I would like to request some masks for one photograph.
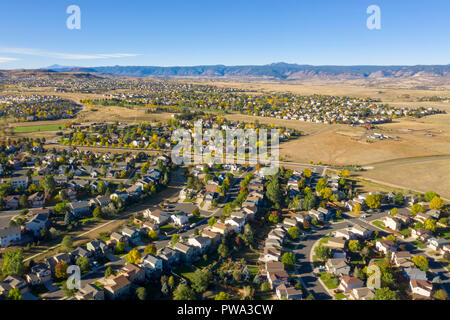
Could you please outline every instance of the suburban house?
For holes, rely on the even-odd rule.
[[[211,231],[214,232],[218,233],[222,235],[226,235],[229,231],[230,229],[228,225],[221,223],[217,222],[212,226]]]
[[[13,226],[15,227],[10,227],[2,229],[0,229],[0,247],[4,248],[5,247],[14,242],[22,240],[21,239],[21,230],[20,226]]]
[[[205,253],[211,246],[212,241],[211,240],[210,238],[201,236],[195,236],[188,239],[188,244],[195,248],[197,248],[200,253],[201,254]]]
[[[28,197],[28,201],[31,206],[36,208],[37,207],[42,207],[44,204],[44,196],[43,192],[36,192],[34,193]]]
[[[146,274],[144,269],[137,265],[130,263],[129,263],[123,267],[120,271],[120,273],[126,276],[128,280],[132,282],[133,283],[143,283],[145,280],[145,276]]]
[[[27,282],[23,279],[19,277],[14,275],[10,276],[6,277],[6,278],[2,283],[5,288],[9,287],[8,294],[11,289],[13,289],[17,288],[20,292],[22,294],[29,292],[30,288],[28,286]]]
[[[48,265],[41,263],[39,263],[30,268],[30,272],[29,273],[25,275],[25,278],[30,285],[36,285],[45,283],[49,281],[51,281],[51,271]]]
[[[76,300],[104,300],[104,291],[93,284],[87,284],[87,285],[79,289],[79,290],[75,296]]]
[[[342,230],[338,230],[334,233],[334,237],[338,238],[342,238],[348,240],[354,239],[355,237],[353,233],[345,229],[340,229]]]
[[[338,288],[346,293],[354,289],[363,287],[364,283],[363,281],[356,277],[348,276],[349,275],[345,275],[341,277],[341,279],[340,284]]]
[[[214,232],[206,228],[205,227],[202,231],[202,236],[205,237],[206,237],[211,239],[211,245],[214,247],[218,244],[221,239],[221,234],[219,233]]]
[[[401,223],[398,219],[395,218],[390,216],[388,216],[384,218],[384,225],[388,228],[395,231],[400,230],[402,224]]]
[[[374,294],[373,290],[367,287],[358,287],[360,288],[351,289],[349,298],[353,300],[370,300],[374,298]]]
[[[90,252],[95,256],[102,256],[108,252],[109,251],[109,247],[106,244],[106,243],[101,240],[93,240],[95,241],[88,242],[86,246],[86,250]]]
[[[140,232],[134,227],[126,227],[122,229],[122,234],[130,239],[131,241],[135,241],[140,239]]]
[[[146,218],[153,220],[158,224],[161,225],[167,222],[170,218],[169,214],[160,210],[161,209],[149,210],[151,209],[147,209],[143,212],[143,216]]]
[[[46,227],[48,221],[49,213],[38,213],[30,220],[26,223],[25,228],[27,230],[32,232],[36,235],[45,227]]]
[[[69,203],[69,209],[72,214],[77,217],[87,214],[90,212],[90,206],[88,201],[77,201]]]
[[[423,297],[430,298],[432,294],[433,290],[433,284],[426,280],[415,279],[413,278],[411,279],[410,280],[410,287],[413,294],[413,299],[415,298],[414,296],[417,295]],[[420,297],[415,297],[417,298],[419,298]]]
[[[155,272],[159,272],[163,270],[163,261],[162,259],[152,255],[148,254],[143,258],[141,266],[144,267],[147,277],[151,277]]]
[[[281,270],[277,271],[268,271],[267,274],[267,279],[272,289],[273,289],[279,286],[280,285],[288,282],[289,277],[286,271],[284,270]]]
[[[337,259],[328,259],[328,260],[325,265],[325,270],[330,273],[337,275],[349,275],[350,271],[350,267],[347,262],[346,259],[339,258]]]
[[[16,195],[12,195],[4,197],[5,207],[6,209],[10,210],[14,210],[18,209],[19,205],[20,196]]]
[[[291,286],[287,286],[287,285],[283,283],[276,287],[276,294],[278,298],[279,299],[296,300],[301,300],[302,296],[302,291],[295,288]]]
[[[123,243],[126,247],[128,244],[128,236],[125,236],[124,234],[117,232],[113,232],[110,236],[109,244],[110,243],[116,245],[120,242]]]
[[[375,246],[377,250],[384,253],[385,254],[387,254],[388,250],[390,252],[395,252],[397,249],[396,244],[391,240],[380,240],[382,241],[377,241]]]
[[[173,249],[178,251],[181,253],[181,257],[183,261],[188,263],[192,261],[196,251],[194,248],[194,247],[184,244],[180,242],[177,242],[173,247]]]
[[[362,238],[365,239],[371,236],[372,232],[372,231],[363,227],[359,225],[354,225],[348,230],[357,236]]]
[[[320,212],[314,209],[313,209],[309,211],[309,214],[312,218],[317,220],[318,221],[322,221],[324,220],[324,216],[323,213]]]
[[[412,229],[411,232],[411,236],[422,241],[426,241],[429,239],[433,236],[431,231],[428,230],[423,228],[418,228],[416,229]]]
[[[170,216],[171,220],[175,225],[179,226],[183,226],[189,223],[189,219],[185,212],[178,212],[180,213],[173,214]]]
[[[431,237],[433,238],[429,238],[427,243],[428,247],[429,248],[435,251],[440,251],[445,245],[449,244],[449,241],[445,239],[438,237]]]
[[[245,219],[241,218],[229,218],[225,220],[225,224],[230,226],[236,233],[240,233],[242,231],[245,224]]]
[[[161,249],[157,256],[163,260],[163,264],[165,268],[170,268],[176,264],[180,261],[181,256],[180,252],[169,247],[163,247],[165,248]]]
[[[392,260],[395,264],[396,266],[406,268],[415,266],[414,265],[414,264],[411,260],[411,253],[408,251],[398,251],[392,253]]]
[[[344,238],[330,237],[327,242],[323,244],[325,246],[334,249],[344,249],[347,241]]]
[[[407,279],[426,280],[427,280],[426,272],[414,267],[409,267],[411,268],[405,268],[403,269],[403,273]]]
[[[106,282],[104,285],[104,289],[107,296],[111,299],[116,299],[122,296],[127,295],[130,293],[131,283],[130,279],[129,281],[126,276],[122,274],[117,274],[119,275],[113,275],[109,276],[106,280]]]
[[[266,248],[268,247],[264,248],[263,257],[263,261],[267,262],[272,261],[279,261],[281,257],[281,250],[274,248]]]

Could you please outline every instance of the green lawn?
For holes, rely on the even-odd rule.
[[[192,278],[191,278],[194,273],[195,269],[186,265],[183,265],[178,268],[174,270],[175,273],[191,281]]]
[[[166,232],[168,233],[176,229],[176,228],[168,224],[165,225],[161,227],[160,226],[160,231],[162,232]]]
[[[372,224],[382,229],[386,228],[385,227],[384,223],[381,221],[377,220],[373,222],[372,223]]]
[[[413,243],[419,248],[421,249],[425,249],[427,246],[428,245],[424,244],[421,242],[417,240],[416,239]]]
[[[409,237],[411,234],[411,230],[407,228],[404,229],[399,231],[399,233],[403,235],[404,236]]]
[[[339,280],[333,275],[329,273],[324,272],[320,274],[320,278],[324,283],[327,288],[331,290],[336,289],[339,285]]]
[[[335,299],[340,300],[345,299],[347,298],[345,294],[341,293],[338,293],[334,295]]]
[[[17,133],[29,133],[36,132],[53,131],[64,130],[64,125],[60,124],[50,124],[50,125],[30,126],[22,126],[14,127],[14,132]]]

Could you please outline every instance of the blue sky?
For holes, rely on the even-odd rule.
[[[319,65],[389,65],[450,64],[450,0],[318,0],[314,1],[274,0],[208,0],[130,0],[126,1],[86,0],[1,0],[0,5],[0,69],[45,67],[54,64],[84,66],[127,65],[158,65],[162,66],[223,64],[227,65],[266,64],[278,62]],[[66,28],[67,7],[74,4],[81,8],[81,30],[70,30]],[[370,30],[366,27],[367,7],[374,4],[381,8],[381,30]]]

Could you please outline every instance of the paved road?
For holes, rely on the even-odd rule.
[[[297,273],[300,274],[302,280],[307,290],[314,296],[316,300],[328,300],[332,298],[320,282],[318,277],[313,272],[313,265],[310,259],[311,251],[315,243],[322,238],[332,232],[354,225],[359,225],[373,231],[378,230],[382,234],[377,228],[358,218],[342,215],[346,218],[342,222],[330,224],[327,229],[317,230],[310,232],[303,241],[299,242],[296,249],[292,250],[296,257],[296,265]],[[372,220],[380,219],[388,213],[384,212],[381,212],[379,213],[375,213],[369,218]]]

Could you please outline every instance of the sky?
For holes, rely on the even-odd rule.
[[[295,0],[208,0],[134,0],[120,1],[108,0],[1,0],[0,5],[0,69],[41,68],[56,64],[67,66],[84,66],[138,65],[155,66],[228,65],[259,65],[281,62],[316,65],[391,65],[450,64],[450,1],[446,0]],[[70,15],[66,12],[69,5],[77,5],[81,11],[80,29],[69,29],[66,22]],[[372,15],[367,13],[369,5],[377,5],[380,9],[381,29],[369,30],[366,21]]]

